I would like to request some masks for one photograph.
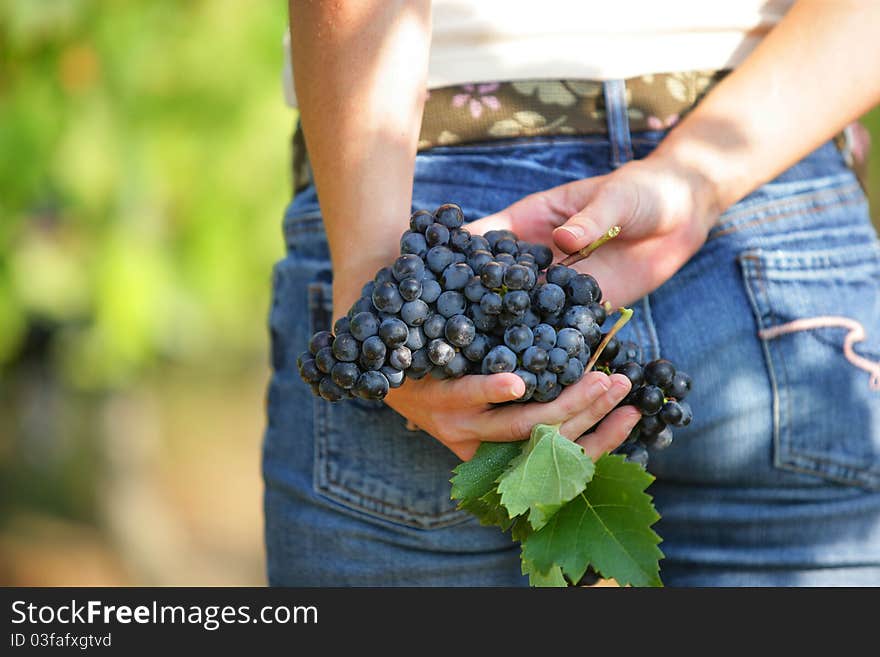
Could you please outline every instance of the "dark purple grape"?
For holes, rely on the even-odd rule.
[[[445,328],[446,318],[442,315],[438,313],[430,316],[422,326],[425,336],[429,339],[433,339],[441,337],[443,335]]]
[[[412,362],[410,366],[406,371],[407,377],[417,380],[422,378],[429,373],[434,366],[428,357],[426,349],[423,348],[412,352]]]
[[[444,291],[438,298],[436,304],[437,312],[447,318],[464,313],[467,307],[467,303],[466,299],[462,293],[455,291]]]
[[[379,321],[377,317],[371,312],[360,312],[353,316],[350,321],[350,332],[356,339],[362,342],[378,333]]]
[[[644,377],[643,368],[637,362],[628,362],[616,368],[615,372],[620,373],[627,377],[630,381],[633,389],[640,387],[644,382]]]
[[[350,332],[349,326],[350,324],[350,319],[346,316],[341,316],[334,324],[334,334],[337,335]]]
[[[563,328],[557,334],[556,347],[565,350],[569,358],[576,357],[582,345],[584,345],[584,337],[578,329],[570,328]]]
[[[428,318],[431,312],[429,307],[426,302],[421,299],[417,299],[412,301],[408,301],[402,305],[400,312],[400,316],[404,324],[414,327],[421,326]]]
[[[408,329],[407,339],[405,344],[412,352],[422,348],[428,343],[424,332],[421,326],[410,326]]]
[[[645,447],[636,442],[634,443],[625,443],[619,447],[614,452],[624,455],[627,462],[632,462],[637,464],[646,469],[649,459],[649,454]]]
[[[318,384],[325,374],[318,368],[314,359],[303,360],[302,366],[300,369],[300,375],[305,382],[311,384]]]
[[[325,376],[320,382],[318,386],[319,394],[322,398],[330,402],[334,402],[339,401],[347,397],[347,391],[334,383],[329,376]]]
[[[646,364],[644,370],[646,382],[664,389],[672,384],[673,379],[676,373],[674,366],[671,362],[665,359],[657,359]]]
[[[445,290],[463,290],[470,280],[474,275],[473,271],[466,263],[457,263],[451,265],[444,270],[440,277],[440,283]]]
[[[612,362],[619,352],[620,344],[616,338],[612,336],[605,346],[602,352],[599,356],[598,361],[601,364],[607,364]],[[604,334],[601,339],[604,339]]]
[[[523,367],[529,371],[537,374],[547,369],[549,362],[549,354],[544,348],[534,345],[527,348],[523,353],[521,358]]]
[[[404,372],[390,365],[386,365],[379,370],[385,377],[388,380],[389,388],[393,389],[401,386],[405,380],[406,376]]]
[[[546,279],[548,282],[564,288],[573,277],[577,275],[576,271],[568,267],[558,264],[548,267],[546,274]]]
[[[516,324],[508,326],[504,333],[504,343],[515,353],[520,353],[524,351],[533,344],[533,335],[530,328],[521,324]]]
[[[388,355],[388,364],[394,368],[400,370],[406,370],[411,365],[412,357],[412,353],[410,349],[403,345],[393,348]]]
[[[540,244],[535,244],[530,247],[529,252],[534,257],[537,267],[542,270],[548,267],[552,263],[553,257],[552,250],[547,246]]]
[[[464,315],[455,315],[447,320],[445,327],[445,336],[448,342],[455,346],[460,348],[468,345],[474,340],[476,333],[476,329],[473,321]]]
[[[494,261],[494,256],[489,251],[480,249],[471,252],[468,257],[466,262],[474,271],[478,276],[486,263]]]
[[[497,326],[497,316],[485,313],[480,305],[471,305],[467,311],[467,316],[473,320],[477,330],[487,334]]]
[[[442,292],[442,288],[437,280],[424,280],[423,278],[422,285],[421,300],[429,304],[435,302]]]
[[[404,344],[408,337],[408,325],[403,321],[396,318],[389,318],[382,321],[378,330],[378,335],[388,348],[392,349]]]
[[[332,347],[327,346],[320,349],[315,356],[315,362],[318,369],[325,374],[329,374],[337,361],[335,357],[333,356]]]
[[[428,250],[425,259],[429,269],[434,273],[438,275],[442,273],[454,260],[454,255],[452,251],[445,246],[434,246]]]
[[[570,358],[564,370],[557,375],[558,383],[564,386],[572,385],[581,379],[584,374],[584,365],[576,358]]]
[[[514,256],[508,253],[498,253],[493,257],[495,257],[495,261],[501,264],[506,268],[512,266],[516,264],[516,260]]]
[[[505,271],[503,278],[504,285],[510,290],[521,290],[526,288],[529,280],[529,270],[526,266],[518,264],[514,264]]]
[[[599,303],[593,302],[586,306],[592,315],[594,320],[597,325],[602,326],[607,318],[607,313],[604,306]]]
[[[534,294],[534,298],[537,310],[543,315],[548,315],[558,313],[563,309],[566,298],[565,291],[560,286],[553,283],[547,283],[537,287]]]
[[[426,210],[417,210],[410,216],[410,230],[419,233],[424,233],[429,226],[434,223],[434,218],[433,214]]]
[[[690,424],[693,417],[692,410],[689,403],[685,401],[679,401],[683,414],[679,426],[686,426]]]
[[[498,345],[490,350],[482,361],[482,373],[487,374],[506,372],[513,372],[517,367],[517,359],[515,353],[506,346],[502,345]]]
[[[556,330],[551,326],[547,324],[540,324],[533,328],[534,341],[534,345],[542,348],[548,351],[556,345]]]
[[[372,370],[363,372],[358,379],[353,390],[354,394],[365,399],[380,400],[386,396],[390,387],[388,379],[379,371]]]
[[[518,254],[518,249],[515,239],[509,237],[503,237],[497,240],[493,248],[493,252],[497,255],[502,253],[506,253],[514,256]]]
[[[518,369],[513,372],[522,379],[525,384],[525,391],[523,395],[514,401],[521,402],[525,402],[531,399],[537,387],[537,379],[534,373],[523,369]]]
[[[580,305],[574,305],[564,312],[561,322],[563,326],[577,329],[583,336],[588,332],[592,331],[592,327],[596,325],[592,314],[587,307]]]
[[[479,303],[482,311],[488,315],[497,315],[503,310],[503,298],[497,292],[487,292],[481,299]]]
[[[405,302],[416,300],[421,296],[423,285],[421,280],[416,278],[409,278],[402,280],[398,286],[398,290]]]
[[[446,227],[450,229],[460,228],[463,224],[464,220],[463,212],[459,206],[451,203],[447,203],[442,205],[435,209],[434,216],[437,221]]]
[[[674,376],[670,385],[665,388],[666,395],[680,401],[684,400],[690,392],[692,385],[691,377],[686,373],[678,371]]]
[[[374,313],[375,311],[371,298],[365,297],[360,297],[350,309],[347,316],[350,321],[356,315],[362,312]]]
[[[406,254],[399,256],[392,267],[392,272],[394,279],[398,282],[408,278],[413,278],[420,279],[424,272],[424,261],[419,256],[411,254]]]
[[[654,385],[645,385],[636,392],[634,401],[636,406],[640,409],[643,415],[653,415],[659,412],[663,405],[664,401],[664,395],[662,390],[658,387]]]
[[[366,359],[370,361],[375,361],[377,360],[384,361],[387,351],[387,347],[385,343],[377,334],[366,339],[361,346],[361,355]]]
[[[446,375],[450,378],[459,378],[465,375],[468,371],[470,367],[470,363],[462,353],[458,352],[453,357],[443,368]]]
[[[548,353],[548,361],[547,370],[557,374],[564,371],[570,357],[567,351],[559,347],[553,347]]]
[[[578,305],[586,305],[600,300],[601,293],[598,284],[594,278],[587,274],[578,274],[569,280],[566,288],[568,291],[571,303]]]
[[[490,289],[499,289],[503,287],[504,275],[507,267],[501,263],[496,261],[485,263],[482,268],[480,274],[481,280],[484,286]]]
[[[331,378],[334,383],[341,388],[348,390],[354,386],[360,376],[361,372],[358,366],[352,362],[337,362],[331,370]]]
[[[380,312],[395,313],[399,312],[403,304],[403,299],[399,292],[396,284],[391,282],[387,282],[379,284],[375,287],[372,295],[373,306]]]
[[[503,300],[503,308],[509,312],[521,315],[525,313],[530,308],[530,299],[528,293],[523,290],[511,290],[504,295]]]
[[[343,333],[336,336],[332,345],[332,351],[334,356],[338,361],[351,362],[356,361],[360,352],[360,344],[358,340],[349,333]]]
[[[469,360],[476,363],[481,362],[488,352],[490,347],[488,339],[486,335],[478,332],[470,343],[461,348],[461,353]]]
[[[666,428],[665,422],[657,415],[647,415],[640,418],[640,419],[636,426],[641,439],[652,437],[658,434]]]
[[[644,438],[640,439],[646,447],[653,451],[660,451],[669,447],[673,441],[673,433],[670,427],[667,426],[657,434]]]
[[[483,296],[488,293],[488,289],[483,286],[480,277],[475,275],[468,282],[464,288],[464,296],[472,303],[479,303]]]
[[[309,342],[309,352],[314,356],[323,348],[331,346],[333,341],[333,335],[328,331],[319,331],[312,336]]]
[[[444,246],[448,244],[450,236],[449,229],[443,225],[438,223],[434,223],[426,229],[425,234],[427,242],[430,247],[440,246]]]
[[[446,365],[454,356],[456,352],[452,346],[443,339],[437,338],[428,343],[427,350],[428,356],[432,363],[438,366]]]
[[[450,230],[450,243],[453,249],[463,253],[467,253],[467,249],[471,236],[467,230],[461,228],[454,228]]]
[[[401,254],[412,254],[424,258],[428,250],[427,242],[424,235],[417,232],[407,231],[402,236],[400,240],[400,250]]]
[[[480,250],[491,252],[491,248],[488,241],[483,235],[472,235],[469,243],[467,249],[469,255]]]

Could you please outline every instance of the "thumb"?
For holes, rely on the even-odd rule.
[[[632,235],[632,231],[627,229],[637,218],[640,205],[637,185],[631,183],[611,182],[600,187],[586,206],[553,231],[553,240],[559,249],[570,254],[586,247],[604,235],[614,226],[620,226],[622,233]]]

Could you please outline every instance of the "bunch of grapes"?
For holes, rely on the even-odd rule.
[[[691,411],[684,399],[691,387],[691,379],[665,359],[641,364],[638,346],[615,338],[621,320],[608,331],[603,330],[612,311],[594,277],[553,261],[550,248],[520,240],[510,230],[492,230],[481,236],[468,233],[460,207],[445,203],[432,212],[419,210],[410,217],[410,228],[400,237],[400,255],[391,266],[380,269],[345,316],[336,321],[332,330],[315,333],[298,361],[300,375],[322,399],[333,402],[355,397],[379,401],[408,378],[457,378],[470,374],[515,373],[525,382],[525,393],[517,402],[548,402],[556,399],[565,387],[575,384],[591,369],[625,374],[633,387],[621,404],[632,404],[644,414],[628,441],[618,449],[631,460],[647,465],[648,449],[663,449],[673,440],[670,426],[683,426],[691,421]]]

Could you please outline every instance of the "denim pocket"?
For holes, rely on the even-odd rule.
[[[406,430],[403,418],[382,402],[350,400],[332,404],[321,399],[315,399],[315,432],[314,487],[319,494],[349,509],[370,517],[419,529],[434,529],[468,521],[467,514],[456,510],[450,495],[451,470],[460,462],[450,451],[425,433]],[[318,280],[309,285],[309,313],[312,332],[329,329],[332,316],[332,289],[329,283]]]
[[[880,249],[874,240],[839,248],[816,250],[751,250],[741,253],[738,259],[757,324],[773,389],[774,419],[774,463],[777,468],[815,475],[825,479],[880,490],[880,335]]]

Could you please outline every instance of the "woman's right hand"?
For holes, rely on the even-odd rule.
[[[533,424],[559,424],[561,434],[582,446],[594,461],[622,443],[640,418],[640,412],[632,406],[614,408],[629,392],[631,385],[626,376],[593,371],[586,374],[578,383],[566,388],[556,400],[547,403],[529,402],[496,406],[502,402],[514,401],[525,392],[525,383],[516,374],[468,375],[458,379],[435,380],[430,375],[420,380],[408,380],[399,388],[390,390],[384,401],[410,422],[437,439],[463,460],[470,460],[482,441],[503,442],[528,438]],[[584,436],[584,432],[601,421],[595,432]]]

